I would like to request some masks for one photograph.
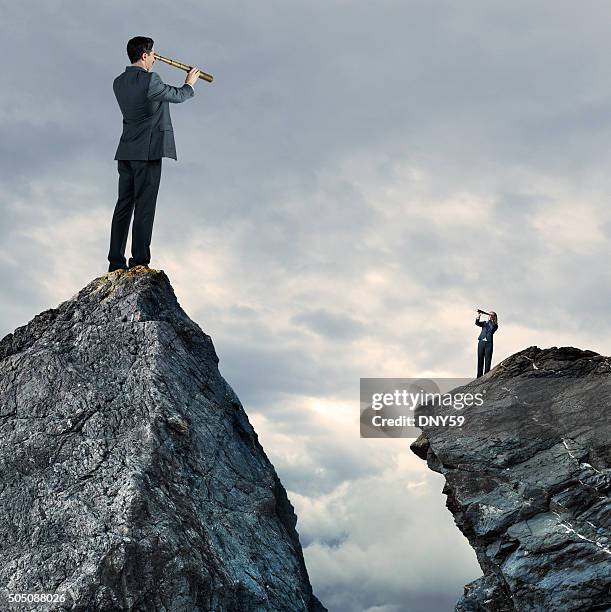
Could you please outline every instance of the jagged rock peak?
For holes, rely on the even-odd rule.
[[[0,341],[0,584],[9,592],[61,593],[65,601],[45,609],[83,611],[208,611],[326,610],[313,595],[299,541],[294,510],[235,393],[219,373],[213,342],[182,310],[164,271],[137,268],[109,273],[89,283],[72,298],[38,316]]]
[[[457,525],[474,549],[484,576],[466,586],[464,594],[455,607],[458,612],[518,612],[611,610],[611,499],[611,441],[609,416],[611,392],[611,358],[572,347],[541,349],[533,346],[509,357],[486,375],[453,392],[485,393],[484,404],[467,409],[463,428],[427,427],[410,448],[428,463],[429,468],[445,476],[446,503]]]

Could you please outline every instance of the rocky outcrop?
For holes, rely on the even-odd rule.
[[[59,593],[66,600],[43,609],[83,611],[325,611],[312,592],[299,541],[294,510],[235,393],[218,372],[218,359],[211,340],[181,309],[164,272],[137,267],[129,272],[117,271],[95,279],[71,299],[39,315],[0,341],[0,588],[13,593]]]
[[[484,404],[467,409],[463,428],[427,427],[410,448],[445,478],[446,505],[475,551],[484,576],[465,587],[464,595],[456,605],[457,612],[478,611],[502,612],[611,610],[611,502],[608,495],[611,487],[611,358],[573,348],[542,349],[533,346],[504,360],[488,374],[453,392],[485,392]]]

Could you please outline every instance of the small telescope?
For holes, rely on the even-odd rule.
[[[154,57],[158,60],[188,72],[192,69],[192,66],[187,65],[181,62],[176,61],[172,59],[162,56],[155,52]],[[200,70],[199,78],[209,82],[213,82],[213,76]]]
[[[479,314],[483,314],[489,316],[491,316],[491,313],[484,311],[480,309],[477,309],[477,313]]]

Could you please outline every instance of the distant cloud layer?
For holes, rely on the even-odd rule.
[[[608,28],[611,6],[597,0],[584,6],[563,0],[471,3],[412,1],[261,2],[254,5],[226,2],[73,3],[59,1],[5,4],[0,25],[0,45],[5,59],[0,97],[0,188],[1,336],[65,299],[106,270],[111,215],[117,195],[116,147],[122,120],[110,85],[127,63],[125,42],[137,33],[154,37],[157,51],[214,73],[214,84],[198,83],[195,98],[172,108],[179,162],[164,160],[153,238],[151,266],[167,271],[183,308],[214,339],[222,372],[239,395],[298,512],[300,532],[315,591],[332,612],[446,611],[459,595],[463,584],[479,575],[475,557],[444,507],[441,480],[408,451],[409,440],[359,440],[358,435],[358,385],[360,376],[473,376],[476,306],[499,312],[494,362],[530,345],[572,345],[610,354],[609,239],[611,235],[611,119]],[[170,84],[182,84],[184,73],[157,63],[154,69]]]

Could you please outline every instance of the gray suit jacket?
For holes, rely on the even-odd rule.
[[[483,322],[476,318],[475,323],[478,326],[483,327],[477,340],[485,340],[491,343],[493,342],[493,335],[498,328],[498,324],[488,321]]]
[[[164,84],[159,75],[154,72],[149,72],[139,66],[127,66],[124,72],[113,81],[113,89],[123,116],[123,130],[114,160],[147,160],[165,157],[177,159],[174,135],[170,114],[169,103],[179,103],[194,96],[194,89],[186,83],[180,88]]]

